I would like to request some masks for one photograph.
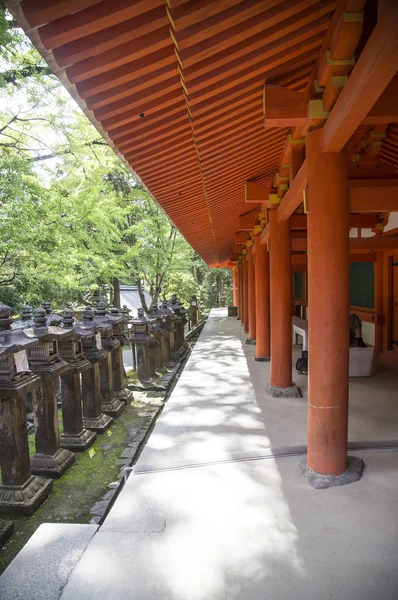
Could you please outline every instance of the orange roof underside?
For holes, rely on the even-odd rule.
[[[8,4],[56,73],[75,97],[79,97],[92,113],[91,117],[109,137],[185,237],[209,265],[225,264],[228,260],[239,215],[250,209],[245,202],[245,181],[251,179],[265,186],[270,185],[286,136],[286,129],[264,129],[262,92],[265,79],[302,92],[306,87],[336,7],[335,0],[200,0],[22,0],[10,0]]]

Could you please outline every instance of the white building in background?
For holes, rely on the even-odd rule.
[[[141,308],[142,306],[137,286],[120,285],[120,294],[121,304],[122,308],[125,304],[131,311],[131,316],[135,317],[137,314],[138,308]],[[144,295],[146,300],[147,306],[150,306],[152,299],[150,295],[144,290]]]

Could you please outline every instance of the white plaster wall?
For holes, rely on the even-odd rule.
[[[372,237],[375,235],[373,231],[369,228],[365,228],[361,229],[361,237],[364,238]],[[358,233],[357,228],[351,228],[349,232],[349,237],[352,238],[356,238],[358,237]]]
[[[387,225],[384,230],[384,231],[388,231],[390,230],[398,227],[398,212],[394,212],[390,213],[389,221]]]

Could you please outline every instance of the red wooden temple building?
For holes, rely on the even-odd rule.
[[[110,145],[128,163],[195,250],[211,267],[228,266],[234,270],[234,299],[248,337],[256,340],[257,359],[271,359],[269,390],[279,395],[296,393],[292,380],[292,312],[309,320],[308,467],[318,473],[337,476],[346,470],[349,366],[349,312],[359,315],[378,357],[398,365],[398,0],[7,0],[7,5],[52,69]]]

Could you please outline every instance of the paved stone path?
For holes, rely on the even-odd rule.
[[[325,599],[395,600],[398,595],[398,515],[396,497],[398,474],[396,453],[367,451],[358,453],[366,462],[366,471],[361,483],[321,491],[310,488],[299,472],[297,458],[260,458],[271,454],[273,448],[286,445],[288,433],[282,423],[278,431],[274,412],[278,406],[263,400],[263,390],[267,381],[267,366],[256,362],[257,376],[252,375],[253,348],[244,346],[239,321],[225,317],[225,309],[213,311],[135,469],[103,525],[93,537],[63,591],[60,600],[114,600],[121,598],[143,600],[204,600]],[[292,443],[305,439],[305,428],[301,433],[291,432]],[[296,411],[306,411],[305,399],[296,400]],[[286,408],[280,399],[278,419],[283,420]],[[305,415],[296,424],[301,428]]]

